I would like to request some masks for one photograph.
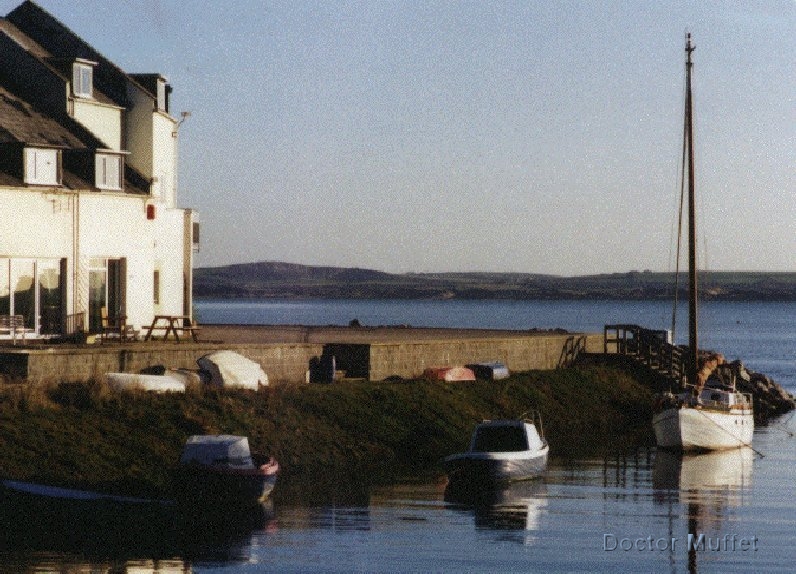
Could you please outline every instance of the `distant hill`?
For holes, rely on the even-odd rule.
[[[305,298],[383,299],[672,299],[675,287],[673,274],[647,271],[570,277],[536,274],[512,273],[419,273],[393,274],[370,269],[315,266],[278,262],[260,262],[196,269],[194,276],[194,295],[201,298],[275,298],[298,299]],[[752,272],[702,272],[700,279],[701,298],[705,299],[728,300],[796,300],[796,273]],[[686,276],[682,273],[679,283],[681,296],[686,297]]]

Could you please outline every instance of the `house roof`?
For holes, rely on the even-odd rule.
[[[31,0],[26,0],[7,15],[6,19],[26,35],[52,58],[57,59],[73,60],[79,58],[98,63],[94,71],[94,88],[108,97],[115,104],[125,108],[128,104],[127,83],[131,83],[154,99],[158,96],[139,82],[134,76],[125,72],[101,54],[48,12]]]
[[[0,143],[9,143],[13,142],[34,145],[40,145],[61,146],[71,148],[83,148],[87,147],[85,142],[61,123],[39,112],[30,104],[15,95],[0,85]],[[92,138],[93,147],[97,147],[98,140]]]
[[[0,73],[0,155],[18,153],[23,146],[58,147],[69,150],[99,151],[109,147],[82,125],[66,113],[66,102],[61,106],[53,106],[32,95],[31,90],[42,85],[36,81],[16,81],[20,77],[42,74],[57,81],[58,86],[71,80],[71,65],[76,59],[96,63],[94,70],[94,100],[126,107],[128,81],[148,93],[136,80],[122,71],[35,3],[28,0],[0,20],[0,36],[9,50],[19,48],[16,55],[22,59],[9,58],[4,62],[5,74]],[[125,169],[125,192],[135,194],[148,194],[150,183],[143,175],[126,164]],[[95,189],[94,184],[86,180],[91,174],[78,175],[63,167],[62,185],[69,189]],[[7,161],[0,161],[0,186],[25,187],[19,176]],[[26,62],[23,54],[29,55]]]
[[[105,145],[79,124],[67,116],[56,119],[40,112],[32,105],[0,85],[0,155],[4,144],[16,144],[9,153],[19,153],[22,146],[55,147],[74,150],[102,150]],[[148,183],[142,175],[129,166],[125,166],[125,192],[132,194],[148,194]],[[63,169],[62,184],[66,189],[95,189],[94,183],[67,169]],[[24,187],[24,183],[17,174],[4,163],[0,161],[0,186]]]
[[[36,59],[50,72],[58,76],[64,81],[71,81],[71,64],[79,58],[59,58],[54,56],[47,50],[21,30],[9,20],[5,18],[0,18],[0,33],[9,38]],[[93,97],[96,101],[107,104],[117,104],[100,90],[95,88]],[[12,67],[19,62],[12,61],[6,64]]]

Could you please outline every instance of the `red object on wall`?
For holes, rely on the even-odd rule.
[[[147,204],[146,207],[146,215],[148,220],[154,220],[155,218],[156,211],[155,210],[155,205],[151,204]]]

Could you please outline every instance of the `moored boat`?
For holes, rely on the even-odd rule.
[[[181,502],[190,502],[194,504],[212,506],[226,505],[239,506],[250,506],[264,502],[269,496],[276,482],[279,471],[279,464],[272,456],[262,461],[256,461],[251,454],[247,437],[232,435],[193,435],[187,441],[180,459],[180,464],[176,472],[177,495]]]
[[[750,396],[737,391],[734,380],[724,383],[709,383],[709,369],[701,369],[698,345],[697,314],[697,261],[696,257],[695,186],[693,138],[693,112],[691,78],[693,45],[689,34],[686,40],[686,85],[683,157],[687,159],[688,214],[689,224],[688,234],[689,270],[689,342],[686,380],[682,391],[675,393],[666,393],[658,397],[655,402],[652,422],[658,446],[664,448],[705,451],[744,447],[751,443],[754,427],[753,407]]]
[[[483,362],[481,363],[467,364],[466,367],[473,371],[477,379],[492,380],[501,380],[509,377],[510,373],[508,368],[505,364],[498,362]]]
[[[430,367],[425,369],[423,374],[424,378],[434,381],[444,381],[448,382],[465,381],[476,381],[475,373],[470,368],[459,366],[446,366],[444,367]]]
[[[708,382],[697,397],[691,390],[676,394],[668,393],[659,396],[656,400],[653,417],[653,425],[657,444],[660,448],[679,449],[686,451],[704,451],[737,448],[751,445],[754,428],[753,406],[750,395],[739,392],[733,386],[724,388]]]
[[[487,420],[477,425],[472,435],[468,451],[448,456],[442,462],[450,484],[465,487],[488,486],[507,482],[531,479],[540,475],[546,469],[549,445],[532,420]]]

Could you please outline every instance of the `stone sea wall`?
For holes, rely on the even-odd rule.
[[[378,380],[394,376],[409,378],[420,376],[426,367],[459,365],[478,362],[501,361],[512,370],[552,369],[569,363],[581,352],[600,352],[603,344],[603,335],[541,334],[494,336],[486,338],[450,338],[429,340],[413,340],[409,329],[400,340],[370,343],[247,343],[139,342],[78,347],[54,346],[46,348],[7,348],[0,350],[0,374],[7,378],[40,381],[83,381],[99,377],[108,372],[136,373],[157,365],[172,369],[197,369],[196,361],[203,355],[220,350],[234,351],[260,364],[272,383],[304,383],[312,363],[334,354],[341,376]]]

